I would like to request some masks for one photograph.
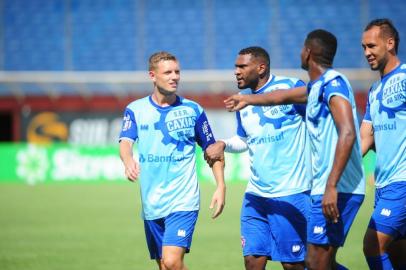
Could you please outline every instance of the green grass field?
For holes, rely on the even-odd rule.
[[[12,184],[0,184],[0,270],[48,270],[105,269],[111,270],[120,269],[148,270],[157,268],[154,261],[149,260],[140,213],[139,185],[130,183],[126,184],[85,184],[81,185],[65,184],[54,184],[31,186]],[[202,184],[201,189],[202,198],[201,210],[192,245],[191,253],[186,256],[186,263],[191,270],[229,270],[244,269],[240,246],[239,225],[239,214],[245,184],[229,184],[227,188],[227,201],[225,212],[216,220],[211,220],[208,206],[214,186],[210,184]],[[362,239],[372,208],[373,197],[372,188],[368,186],[366,199],[348,236],[345,247],[339,250],[338,260],[351,269],[367,269],[362,252]],[[269,263],[267,269],[283,269],[276,263]]]

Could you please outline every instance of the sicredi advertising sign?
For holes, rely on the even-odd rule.
[[[119,157],[118,145],[112,146],[78,146],[57,143],[51,144],[32,144],[22,143],[18,144],[2,143],[0,146],[0,183],[11,182],[18,182],[33,185],[51,183],[106,183],[110,182],[118,183],[127,181],[124,175],[124,168]],[[246,181],[249,179],[249,167],[247,154],[227,154],[226,159],[225,178],[227,182]],[[210,167],[206,164],[201,149],[197,146],[196,157],[196,168],[199,181],[206,182],[214,182],[214,178]],[[135,158],[140,158],[135,148],[134,154]]]

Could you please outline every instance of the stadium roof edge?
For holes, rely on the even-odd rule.
[[[124,96],[128,95],[135,91],[139,93],[148,93],[151,89],[151,85],[150,80],[146,71],[109,71],[105,72],[95,71],[0,71],[0,95],[24,96],[34,93],[39,95],[56,96],[66,93],[74,94],[84,96],[90,96],[102,92],[113,95]],[[235,78],[233,70],[183,70],[181,73],[181,82],[180,91],[185,92],[198,93],[201,91],[208,93],[235,92],[236,88]],[[380,75],[367,69],[337,69],[341,72],[346,75],[353,85],[355,90],[367,90],[374,80],[378,79]],[[298,69],[271,69],[273,74],[299,78],[308,82],[306,71]],[[30,90],[35,88],[42,90]]]

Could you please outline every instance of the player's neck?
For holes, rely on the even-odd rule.
[[[380,72],[381,77],[382,77],[389,73],[395,69],[400,65],[400,61],[398,57],[396,56],[392,57],[389,57],[388,61],[385,66]]]
[[[158,91],[154,91],[152,95],[152,99],[158,106],[162,107],[166,107],[171,105],[176,102],[176,95],[177,94],[173,93],[166,95],[163,94]]]
[[[257,84],[256,87],[253,88],[256,88],[251,90],[256,91],[262,88],[269,80],[271,76],[272,75],[270,75],[260,78],[259,79]]]
[[[328,68],[320,65],[313,62],[313,63],[309,65],[308,73],[310,80],[310,81],[314,81],[319,79],[325,72]]]

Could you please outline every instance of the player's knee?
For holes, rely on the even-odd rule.
[[[170,257],[163,258],[162,261],[165,268],[165,269],[170,270],[182,270],[183,268],[183,263],[181,259],[180,258],[172,257],[168,256]]]
[[[380,255],[381,251],[382,248],[380,247],[378,239],[376,234],[372,233],[369,230],[365,235],[363,241],[363,252],[365,256],[376,256]]]
[[[289,263],[283,262],[282,265],[284,270],[303,270],[304,268],[304,262],[293,263]]]
[[[245,269],[248,270],[265,270],[266,262],[266,257],[263,258],[261,255],[261,257],[253,256],[245,256],[244,259]]]
[[[316,270],[321,269],[321,264],[319,260],[316,257],[312,256],[307,256],[305,260],[306,269],[311,270]]]
[[[306,269],[310,270],[311,269],[315,269],[314,267],[314,263],[312,259],[308,257],[305,259],[305,261]]]

